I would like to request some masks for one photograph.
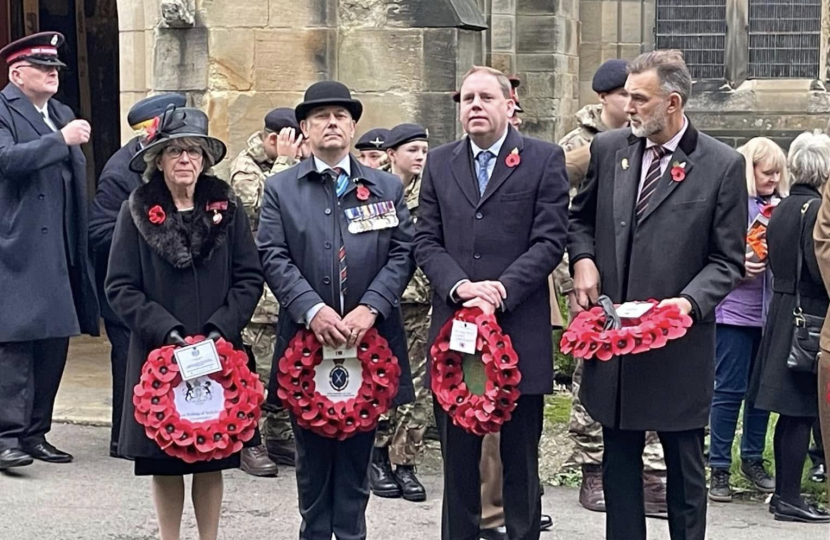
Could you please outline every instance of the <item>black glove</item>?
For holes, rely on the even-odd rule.
[[[612,300],[607,295],[603,295],[598,298],[598,303],[603,309],[605,316],[604,330],[619,329],[622,327],[621,320],[617,313]]]
[[[220,339],[224,339],[221,333],[218,329],[214,328],[207,334],[207,339],[212,340],[216,342]]]
[[[179,330],[175,328],[169,332],[165,339],[165,345],[175,345],[184,347],[189,345],[182,336]]]

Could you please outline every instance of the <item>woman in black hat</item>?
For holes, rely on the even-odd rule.
[[[126,381],[128,390],[138,383],[148,353],[166,344],[185,346],[184,336],[202,334],[215,340],[221,337],[242,349],[240,332],[252,315],[263,288],[261,267],[244,210],[227,184],[209,173],[212,166],[223,158],[227,149],[222,142],[207,135],[207,116],[199,110],[183,108],[165,111],[154,134],[152,128],[147,145],[132,158],[131,169],[143,172],[144,184],[135,190],[120,212],[114,234],[105,289],[111,307],[131,330]],[[133,391],[126,392],[118,452],[123,457],[135,460],[135,475],[153,475],[153,496],[163,540],[178,540],[184,501],[184,475],[194,474],[192,494],[200,540],[216,540],[223,492],[222,470],[239,467],[239,456],[189,464],[165,454],[134,418]]]

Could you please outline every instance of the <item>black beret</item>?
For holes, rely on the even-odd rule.
[[[294,109],[288,108],[277,108],[269,112],[265,117],[265,128],[270,131],[278,133],[284,128],[292,128],[299,132],[299,125],[297,121]]]
[[[376,128],[368,131],[360,137],[355,146],[356,149],[361,151],[376,150],[381,150],[385,148],[385,145],[390,135],[390,130],[383,128]]]
[[[0,50],[0,57],[8,66],[24,60],[34,64],[49,66],[62,67],[67,67],[58,57],[58,49],[64,42],[64,36],[58,32],[41,32],[26,36],[8,44]]]
[[[412,141],[424,140],[428,140],[428,130],[417,124],[411,123],[405,123],[393,127],[383,149],[394,149],[402,145]]]
[[[145,98],[134,104],[130,109],[127,116],[127,123],[134,128],[140,124],[148,121],[162,114],[168,107],[173,106],[177,108],[186,106],[186,96],[176,93],[163,93]]]
[[[620,59],[611,59],[603,63],[598,69],[594,75],[592,82],[592,88],[595,93],[606,93],[624,87],[628,76],[627,71],[628,62]]]

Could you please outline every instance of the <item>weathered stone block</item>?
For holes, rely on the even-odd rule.
[[[524,16],[517,16],[516,22],[517,36],[517,52],[552,52],[578,55],[578,21],[554,16]]]
[[[580,80],[591,82],[596,71],[603,62],[601,50],[601,45],[597,43],[583,43],[580,48],[579,63],[579,72]]]
[[[218,101],[214,108],[217,114],[217,126],[227,125],[228,134],[226,141],[229,145],[229,156],[234,156],[244,148],[248,137],[254,132],[262,128],[265,115],[274,108],[281,107],[294,107],[303,100],[303,92],[290,92],[278,93],[262,92],[250,93],[228,92],[226,99],[220,93],[217,97]],[[223,114],[223,108],[228,116],[226,120],[220,119],[219,115]],[[223,98],[227,100],[227,106],[222,102]]]
[[[395,90],[407,92],[417,92],[423,90],[423,73],[424,53],[423,32],[419,30],[389,30],[359,29],[341,34],[338,57],[338,69],[342,81],[355,91],[362,92],[386,92]]]
[[[638,43],[621,43],[617,52],[614,53],[618,55],[618,57],[627,60],[633,60],[643,52],[642,46]]]
[[[621,5],[621,23],[620,42],[635,43],[639,44],[643,41],[642,4],[627,2]]]
[[[125,92],[144,92],[148,90],[145,53],[147,48],[145,40],[145,31],[119,32],[119,50],[120,64],[119,69],[120,91]]]
[[[574,17],[576,12],[575,0],[517,0],[516,7],[517,14],[527,15],[531,14],[546,15],[557,15],[567,17]]]
[[[600,42],[602,38],[602,2],[590,0],[586,0],[580,3],[580,19],[582,24],[581,31],[581,40],[582,44],[596,42]]]
[[[459,59],[459,34],[460,30],[448,28],[440,28],[438,29],[424,29],[423,34],[423,90],[433,92],[450,92],[455,90]]]
[[[421,93],[416,98],[416,118],[420,118],[420,123],[429,129],[430,139],[430,145],[434,147],[458,139],[461,134],[458,121],[458,107],[447,93]]]
[[[200,0],[199,7],[201,19],[205,26],[212,28],[230,27],[237,28],[263,27],[268,24],[269,6],[267,1],[259,0],[250,1],[228,0]]]
[[[340,27],[349,29],[358,28],[391,26],[413,28],[446,28],[451,27],[484,30],[487,26],[485,19],[475,0],[339,0]]]
[[[255,87],[258,91],[279,92],[303,91],[311,84],[324,79],[336,78],[335,65],[336,35],[334,30],[322,29],[308,29],[306,30],[256,30],[254,38],[254,77]]]
[[[305,0],[301,2],[294,0],[270,0],[269,21],[269,26],[281,28],[322,27],[333,27],[337,25],[337,0]]]
[[[492,4],[491,11],[494,14],[504,14],[515,15],[516,9],[517,0],[492,0]]]
[[[580,61],[579,57],[562,54],[519,54],[517,57],[517,71],[549,71],[575,73],[579,72]]]
[[[515,17],[506,15],[493,15],[491,19],[491,38],[492,50],[497,51],[512,51],[515,47]]]
[[[254,33],[227,29],[211,29],[209,41],[210,65],[210,81],[212,90],[251,90],[253,86],[254,44]]]
[[[533,137],[552,142],[558,140],[556,128],[557,128],[557,120],[553,118],[535,118],[527,117],[524,121],[522,128],[523,134]]]
[[[618,20],[619,6],[618,2],[612,1],[602,1],[602,24],[601,41],[606,42],[615,42],[619,41],[618,24]]]
[[[154,57],[154,80],[153,89],[166,91],[205,90],[208,86],[208,30],[202,26],[188,29],[159,29],[156,34]]]
[[[509,75],[515,72],[514,61],[514,55],[510,53],[489,53],[486,64]]]
[[[357,125],[357,133],[355,139],[368,130],[381,127],[391,128],[400,123],[409,122],[415,122],[422,123],[429,131],[432,136],[433,127],[423,121],[418,114],[418,108],[416,103],[417,95],[409,93],[389,93],[379,94],[375,93],[367,94],[358,93],[352,94],[363,103],[364,109],[363,115]],[[446,99],[452,103],[448,94]]]
[[[119,31],[123,32],[130,31],[142,30],[147,28],[147,24],[145,21],[145,12],[148,4],[156,4],[157,0],[147,0],[142,2],[134,0],[117,0],[118,23]],[[157,12],[159,6],[153,5]]]

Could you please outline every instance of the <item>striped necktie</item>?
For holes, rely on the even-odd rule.
[[[655,191],[662,175],[660,163],[662,158],[669,152],[665,147],[659,145],[651,147],[652,157],[652,161],[647,172],[636,206],[636,217],[639,219],[647,208],[651,197]]]
[[[340,232],[340,244],[338,256],[339,261],[340,283],[340,288],[341,304],[343,304],[343,310],[345,310],[345,299],[347,292],[347,268],[346,253],[342,230]],[[342,168],[337,167],[328,172],[335,184],[335,188],[337,197],[341,197],[346,191],[349,181],[349,177]]]

